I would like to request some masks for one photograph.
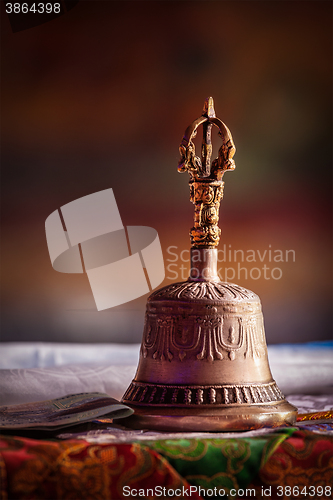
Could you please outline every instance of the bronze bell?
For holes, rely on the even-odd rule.
[[[295,423],[297,409],[287,402],[273,378],[269,367],[260,299],[255,293],[238,285],[220,281],[217,272],[217,248],[221,231],[218,226],[219,206],[223,193],[224,183],[222,179],[224,172],[236,168],[233,158],[235,148],[230,131],[222,121],[215,116],[212,98],[208,98],[205,103],[203,114],[187,128],[180,146],[181,159],[177,171],[190,173],[190,197],[195,206],[194,225],[190,232],[191,242],[191,274],[186,282],[174,283],[152,293],[148,299],[139,363],[136,375],[123,397],[122,401],[133,408],[136,412],[124,422],[131,427],[164,430],[207,431],[244,430]],[[212,151],[211,130],[213,125],[218,128],[222,143],[217,158],[210,164]],[[201,123],[203,127],[202,159],[195,155],[195,148],[193,140]]]

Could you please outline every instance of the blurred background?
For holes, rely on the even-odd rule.
[[[222,279],[226,266],[236,272],[233,281],[256,292],[262,300],[268,344],[331,339],[331,281],[332,63],[332,3],[324,1],[167,1],[80,1],[64,14],[36,27],[14,31],[3,9],[2,17],[2,244],[2,341],[103,342],[141,342],[146,297],[98,313],[86,274],[61,274],[52,269],[45,237],[45,220],[52,212],[70,201],[112,187],[125,225],[153,226],[159,233],[166,265],[166,278],[161,286],[186,279],[189,267],[186,251],[190,245],[188,233],[193,221],[193,205],[189,202],[188,174],[177,174],[178,147],[187,126],[201,114],[205,98],[213,95],[217,115],[230,127],[237,150],[235,155],[236,171],[225,173],[225,192],[220,211],[221,249],[255,251],[255,262],[241,262],[240,255],[220,264]],[[237,275],[237,264],[249,271]],[[221,144],[214,136],[215,153]]]

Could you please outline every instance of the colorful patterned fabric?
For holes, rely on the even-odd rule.
[[[92,444],[82,440],[46,441],[17,437],[1,436],[0,443],[2,500],[32,499],[51,500],[101,500],[131,498],[172,498],[190,498],[196,500],[204,497],[205,492],[224,491],[227,495],[232,490],[244,493],[231,498],[244,498],[245,489],[252,489],[251,498],[263,498],[263,488],[270,499],[303,498],[332,498],[330,487],[333,483],[333,443],[330,435],[292,428],[284,428],[265,435],[247,438],[162,440],[130,443]],[[212,495],[208,493],[206,498],[220,498],[217,493]],[[291,492],[296,486],[303,495]]]
[[[314,413],[298,414],[297,418],[297,422],[306,421],[311,420],[309,421],[316,420],[321,420],[323,419],[328,420],[333,419],[333,411],[331,410],[326,410],[328,411],[316,412]]]
[[[92,445],[80,440],[57,441],[41,441],[24,438],[2,436],[0,440],[2,486],[1,491],[1,500],[10,500],[19,499],[30,500],[34,499],[49,500],[57,499],[62,500],[104,500],[125,498],[123,488],[126,486],[137,490],[152,491],[156,485],[167,490],[179,490],[188,489],[189,485],[170,465],[167,460],[153,450],[138,444]],[[200,497],[194,493],[191,498],[196,500]],[[153,498],[153,494],[146,497]]]
[[[265,436],[250,438],[214,439],[189,439],[152,441],[147,445],[165,457],[174,468],[191,484],[201,486],[206,489],[223,488],[228,491],[233,488],[242,488],[246,487],[281,442],[283,442],[295,429],[285,429]]]
[[[296,430],[293,434],[280,444],[271,457],[261,469],[258,476],[252,486],[256,486],[258,498],[262,498],[260,494],[263,484],[270,494],[270,499],[275,500],[279,499],[284,500],[292,498],[304,498],[321,499],[332,498],[333,488],[333,441],[332,436],[319,434],[310,431],[300,430]]]

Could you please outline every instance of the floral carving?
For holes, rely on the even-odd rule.
[[[263,330],[262,314],[260,313],[245,316],[234,314],[228,314],[218,315],[216,307],[204,306],[203,310],[204,314],[190,314],[186,315],[172,314],[159,316],[148,313],[144,333],[141,352],[144,358],[149,356],[156,360],[165,361],[172,361],[176,355],[181,362],[188,359],[204,360],[212,362],[228,358],[232,361],[240,354],[246,358],[258,358],[266,354]]]
[[[220,301],[222,298],[226,303],[228,300],[233,301],[253,300],[257,301],[259,300],[258,296],[251,291],[235,284],[219,282],[212,282],[206,281],[202,282],[186,281],[188,282],[175,283],[150,294],[149,303],[159,298],[168,299],[205,300],[210,301]]]

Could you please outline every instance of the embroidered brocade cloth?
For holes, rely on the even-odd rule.
[[[206,497],[220,498],[223,490],[227,496],[231,491],[232,498],[244,498],[246,489],[251,491],[251,498],[262,498],[263,488],[271,499],[282,499],[293,498],[292,488],[297,486],[301,498],[331,498],[333,479],[333,449],[332,434],[327,434],[327,424],[317,424],[314,431],[296,427],[279,429],[261,436],[233,438],[163,439],[142,442],[94,444],[82,439],[54,440],[38,440],[20,437],[2,436],[0,440],[1,474],[1,500],[31,499],[54,500],[82,500],[86,499],[103,500],[139,497],[148,499],[159,498],[171,498],[174,491],[174,498],[190,498],[196,500]]]

